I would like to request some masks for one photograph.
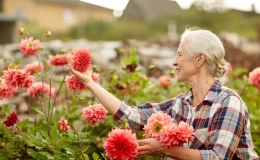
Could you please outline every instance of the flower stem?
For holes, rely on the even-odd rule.
[[[251,86],[251,85],[247,83],[246,85],[245,83],[245,85],[240,92],[239,96],[240,94],[241,96],[244,92],[246,88],[246,87]]]
[[[53,109],[55,105],[57,97],[60,92],[62,86],[65,80],[67,74],[65,74],[60,86],[59,87],[59,88],[56,95],[55,96],[51,110],[50,119],[51,120],[52,119],[52,115]]]

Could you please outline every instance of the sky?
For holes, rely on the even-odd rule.
[[[224,4],[229,8],[233,8],[243,10],[247,10],[247,11],[251,10],[251,4],[254,3],[257,11],[258,12],[260,13],[260,0],[224,0]],[[89,3],[101,6],[115,10],[120,11],[124,10],[129,0],[81,0],[79,1],[84,1]],[[194,0],[176,0],[180,7],[184,9],[188,9]]]

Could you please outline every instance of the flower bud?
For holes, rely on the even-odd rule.
[[[45,37],[47,37],[47,38],[51,36],[52,33],[50,31],[46,30],[45,33]]]
[[[25,33],[25,28],[20,27],[19,30],[19,34],[22,35]]]

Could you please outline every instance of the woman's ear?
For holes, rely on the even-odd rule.
[[[196,58],[197,58],[197,67],[203,66],[202,65],[204,62],[206,58],[205,54],[199,53]]]

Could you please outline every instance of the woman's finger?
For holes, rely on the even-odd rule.
[[[150,139],[144,139],[140,140],[137,140],[137,141],[139,145],[140,146],[148,144],[148,140]]]
[[[145,157],[149,155],[150,154],[146,151],[141,151],[140,153],[139,151],[136,157],[137,158]]]
[[[143,151],[147,151],[148,150],[148,146],[146,145],[142,145],[144,146],[138,146],[138,152]]]

